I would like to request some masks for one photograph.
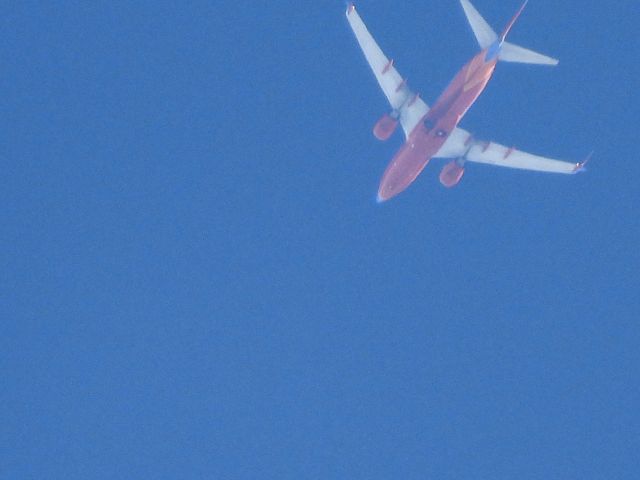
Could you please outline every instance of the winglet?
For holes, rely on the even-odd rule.
[[[576,164],[576,166],[573,173],[577,173],[586,171],[586,165],[590,160],[593,155],[594,152],[592,150],[582,162]]]
[[[347,7],[346,14],[347,16],[352,13],[355,9],[355,6],[353,2],[350,2]]]

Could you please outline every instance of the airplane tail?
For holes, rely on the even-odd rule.
[[[533,51],[505,41],[505,39],[511,28],[526,5],[528,0],[526,0],[519,10],[507,25],[500,36],[494,31],[470,2],[469,0],[460,0],[463,8],[476,38],[481,48],[484,49],[489,48],[495,45],[499,50],[498,59],[502,61],[544,65],[558,65],[558,60]]]

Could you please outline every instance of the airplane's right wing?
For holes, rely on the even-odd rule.
[[[475,140],[470,133],[460,128],[456,128],[452,133],[441,149],[435,156],[442,158],[452,158],[459,157],[471,162],[481,163],[511,168],[545,172],[572,174],[582,169],[586,161],[579,163],[573,163],[544,157],[528,153],[492,142],[481,141]]]
[[[393,60],[388,59],[377,44],[367,29],[364,23],[355,9],[354,5],[350,4],[346,12],[347,19],[370,66],[380,86],[393,109],[399,113],[399,120],[407,137],[429,109],[425,102],[407,86],[405,81],[393,65]]]

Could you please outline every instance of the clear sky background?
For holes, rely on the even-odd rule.
[[[400,134],[381,144],[370,133],[374,123],[388,108],[345,20],[345,2],[255,1],[66,1],[58,2],[6,2],[0,9],[0,205],[0,477],[8,479],[255,478],[446,479],[634,479],[640,468],[640,374],[638,86],[638,4],[634,1],[531,0],[509,40],[561,59],[556,68],[500,64],[491,83],[461,124],[479,137],[576,162],[595,150],[587,174],[572,176],[537,174],[470,164],[459,187],[447,191],[436,179],[443,162],[433,161],[408,190],[385,205],[374,202],[381,173],[402,142]],[[477,47],[458,1],[361,1],[356,5],[371,31],[411,84],[430,104]],[[499,30],[520,6],[517,0],[475,0],[474,5]]]

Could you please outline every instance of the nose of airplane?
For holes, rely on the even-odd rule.
[[[384,181],[384,178],[379,188],[377,196],[377,203],[381,203],[386,201],[395,196],[403,190],[403,188],[397,189],[394,185]]]

